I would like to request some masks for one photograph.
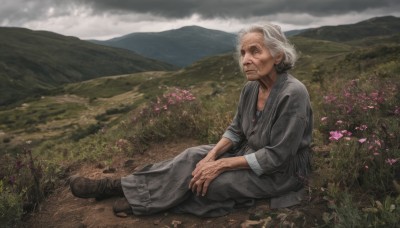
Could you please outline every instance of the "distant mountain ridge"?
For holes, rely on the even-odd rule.
[[[169,63],[178,66],[183,67],[187,66],[200,59],[209,56],[230,52],[235,49],[236,39],[236,35],[234,34],[221,31],[208,29],[197,26],[187,26],[181,28],[162,32],[142,33],[134,33],[104,41],[98,41],[92,40],[92,42],[109,46],[124,48],[135,52],[141,55]]]
[[[333,41],[338,42],[344,42],[361,39],[368,37],[383,36],[391,36],[400,33],[400,18],[392,16],[385,16],[381,17],[377,17],[366,20],[353,24],[333,26],[324,26],[317,28],[312,28],[298,34],[297,35],[309,38],[325,40]]]
[[[0,27],[0,105],[11,103],[16,100],[46,91],[64,83],[77,82],[98,77],[105,76],[138,72],[160,70],[170,70],[175,68],[171,65],[143,57],[127,50],[114,48],[95,44],[75,38],[45,31],[37,31],[21,28]]]

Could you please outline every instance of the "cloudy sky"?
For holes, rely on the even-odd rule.
[[[188,25],[194,25],[231,32],[235,32],[246,25],[268,21],[278,24],[286,31],[296,29],[315,27],[326,25],[349,24],[374,17],[387,15],[400,16],[400,0],[395,0],[0,0],[0,26],[24,27],[35,30],[47,30],[66,35],[76,36],[82,39],[107,39],[135,32],[155,32],[178,28]]]

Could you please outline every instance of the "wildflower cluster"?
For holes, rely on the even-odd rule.
[[[157,96],[157,101],[152,103],[148,109],[145,109],[140,113],[145,115],[146,111],[152,111],[157,114],[158,113],[168,110],[169,107],[181,104],[186,102],[195,100],[196,98],[190,91],[183,89],[175,88],[174,91],[163,95],[161,98]]]
[[[397,98],[397,85],[392,83],[378,83],[371,78],[370,81],[351,80],[340,93],[336,94],[332,93],[324,97],[324,105],[323,107],[325,115],[320,119],[320,131],[326,135],[327,142],[332,144],[332,150],[337,156],[334,163],[344,163],[342,164],[336,164],[336,168],[352,167],[352,174],[345,174],[343,169],[339,171],[342,176],[347,175],[345,182],[349,183],[348,179],[352,178],[357,181],[361,175],[368,176],[371,185],[376,183],[371,182],[380,179],[390,180],[387,175],[392,176],[400,158],[399,144],[400,142],[399,137],[398,112],[399,102]],[[383,185],[389,185],[388,181]],[[383,189],[387,189],[390,187],[386,186]]]
[[[201,112],[200,106],[195,97],[189,90],[174,88],[160,97],[157,97],[156,101],[148,103],[138,114],[133,114],[131,120],[128,124],[127,133],[125,137],[126,140],[116,142],[116,147],[121,150],[126,151],[131,151],[130,147],[134,147],[136,151],[143,152],[147,149],[148,145],[154,142],[158,142],[169,138],[182,137],[186,137],[199,130],[198,116]],[[129,146],[127,146],[127,142],[130,142]]]

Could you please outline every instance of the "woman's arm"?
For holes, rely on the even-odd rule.
[[[229,139],[224,137],[220,139],[220,140],[214,147],[214,148],[210,150],[206,157],[205,157],[200,161],[198,163],[196,166],[196,167],[203,163],[217,160],[217,158],[227,151],[233,146],[233,142]]]

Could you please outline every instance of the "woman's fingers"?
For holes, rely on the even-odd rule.
[[[192,179],[190,183],[189,188],[189,189],[198,196],[201,195],[203,187],[204,180],[203,179],[195,178],[197,179],[193,178]]]
[[[208,180],[207,180],[203,183],[202,190],[202,196],[205,196],[207,192],[210,181]]]
[[[189,187],[190,190],[191,188],[193,192],[193,188],[195,183],[198,179],[198,178],[197,174],[195,177],[194,175],[190,182]]]
[[[196,191],[195,191],[197,196],[200,196],[201,194],[202,186],[204,182],[205,181],[199,180],[196,182]]]

